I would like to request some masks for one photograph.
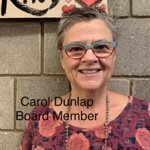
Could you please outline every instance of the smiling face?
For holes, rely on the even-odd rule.
[[[70,81],[72,89],[81,90],[96,90],[105,87],[107,84],[112,74],[115,59],[116,55],[115,54],[115,50],[112,54],[105,58],[100,58],[96,57],[92,50],[88,50],[84,56],[85,57],[83,57],[79,59],[75,59],[68,57],[64,51],[65,50],[62,50],[61,55],[61,62],[67,76]],[[86,44],[89,45],[95,42],[96,41],[113,41],[113,37],[111,32],[110,30],[103,21],[96,19],[94,19],[90,21],[85,21],[78,23],[75,24],[70,28],[65,33],[63,45],[66,44],[70,44],[74,42],[81,42]]]

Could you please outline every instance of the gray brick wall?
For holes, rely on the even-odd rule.
[[[41,51],[40,47],[41,47],[40,23],[28,23],[24,22],[24,23],[19,22],[17,23],[0,23],[0,36],[1,34],[0,41],[0,51],[1,55],[0,64],[0,74],[22,74],[20,75],[27,74],[40,74],[41,72]]]
[[[150,55],[149,51],[150,41],[150,19],[144,19],[129,18],[125,19],[121,19],[118,21],[118,25],[120,28],[120,36],[118,44],[117,55],[118,55],[117,60],[116,66],[114,74],[117,75],[128,75],[133,76],[131,75],[140,76],[149,76],[150,74]]]
[[[136,16],[150,16],[150,1],[146,0],[132,0],[132,6],[133,6],[132,10],[132,14]]]
[[[130,0],[108,0],[109,4],[109,14],[112,16],[122,16],[120,17],[130,16]]]
[[[23,22],[15,19],[10,21],[1,20],[0,23],[0,90],[0,150],[18,150],[22,133],[25,123],[22,121],[16,121],[15,117],[16,111],[21,110],[25,112],[30,112],[33,107],[22,107],[20,101],[23,96],[28,96],[29,98],[40,99],[61,95],[69,90],[69,84],[60,65],[59,57],[56,48],[56,40],[57,20],[53,19],[49,21],[37,20],[34,22]],[[109,85],[109,89],[116,92],[127,95],[131,95],[145,99],[150,99],[150,47],[150,1],[146,0],[109,0],[109,14],[118,18],[117,24],[120,28],[120,35],[117,53],[117,59],[113,77]]]

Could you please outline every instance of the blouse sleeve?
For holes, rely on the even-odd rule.
[[[38,119],[36,120],[32,119],[34,120],[31,119],[27,121],[26,124],[22,139],[21,143],[20,150],[32,150],[33,145],[34,141],[34,136],[37,131],[38,130],[37,125],[39,121]],[[43,106],[38,106],[34,108],[30,114],[33,115],[33,114],[39,116],[44,113],[46,113],[49,107]]]
[[[24,132],[22,138],[21,143],[20,150],[32,150],[32,142],[33,138],[32,127],[32,121],[27,121],[26,124]]]

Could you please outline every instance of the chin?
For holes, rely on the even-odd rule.
[[[89,82],[87,81],[83,83],[81,81],[80,84],[78,86],[81,88],[79,89],[88,90],[97,90],[101,88],[104,84],[101,82],[102,83],[98,82],[100,83],[96,82],[90,82],[92,81]]]

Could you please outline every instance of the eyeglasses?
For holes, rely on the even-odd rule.
[[[92,50],[96,56],[102,58],[102,57],[106,57],[112,54],[114,50],[114,49],[117,45],[117,43],[113,41],[99,41],[97,42],[96,42],[90,45],[86,45],[83,43],[77,42],[69,44],[64,45],[63,47],[68,57],[72,58],[77,59],[84,57],[85,54],[87,50],[92,49]]]

